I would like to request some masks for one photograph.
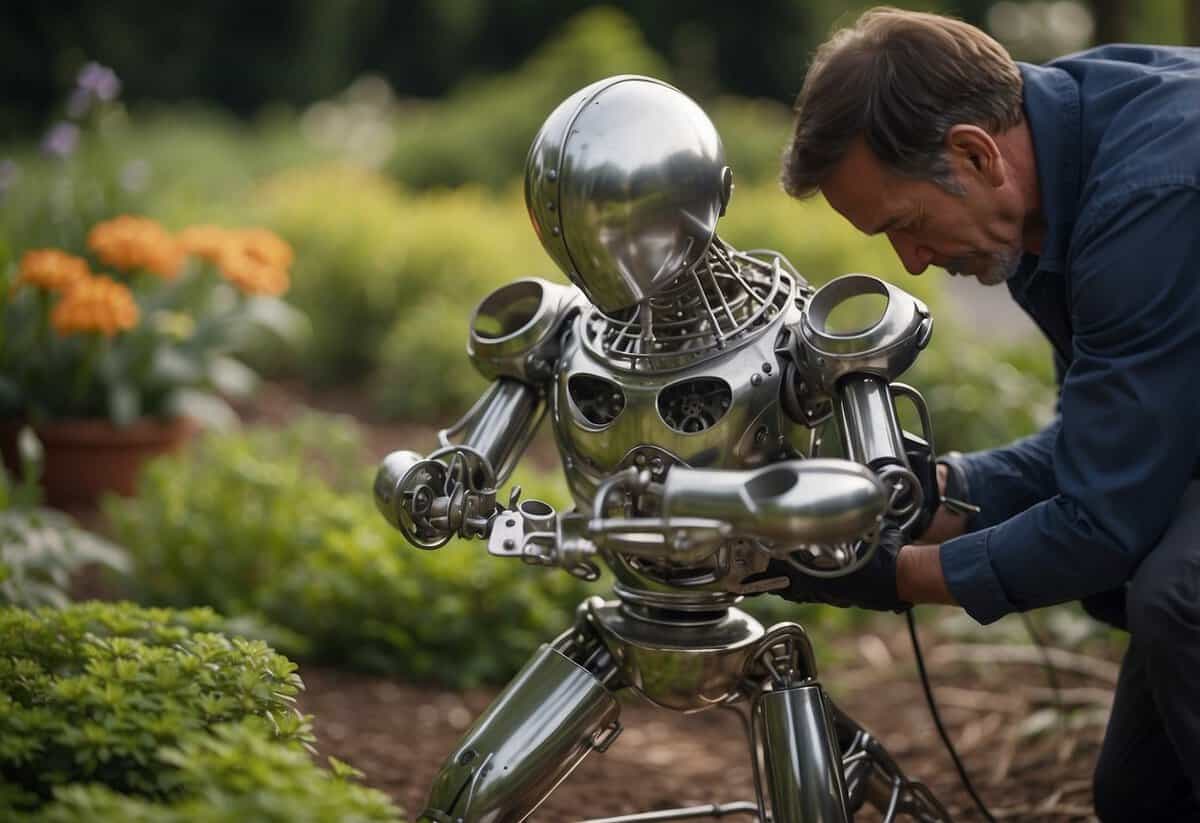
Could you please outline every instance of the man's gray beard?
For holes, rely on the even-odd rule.
[[[984,286],[994,286],[1005,282],[1016,274],[1022,256],[1020,251],[1014,250],[986,255],[988,267],[974,277]],[[951,274],[971,276],[965,271],[967,259],[960,259],[949,263],[946,268]]]

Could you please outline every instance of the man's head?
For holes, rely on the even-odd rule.
[[[797,100],[794,136],[785,153],[782,183],[789,195],[802,198],[821,191],[835,209],[866,234],[886,233],[906,268],[916,275],[932,264],[993,284],[1010,277],[1022,253],[1024,222],[1034,205],[1021,175],[1032,170],[1032,153],[1023,124],[1022,81],[1016,64],[995,40],[967,23],[936,15],[882,8],[865,12],[852,27],[839,31],[817,51]]]

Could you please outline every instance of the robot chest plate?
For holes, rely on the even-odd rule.
[[[552,420],[572,494],[580,508],[587,508],[600,481],[630,463],[637,452],[659,454],[665,460],[695,467],[746,468],[761,465],[789,451],[779,405],[780,367],[774,352],[775,334],[763,334],[727,354],[684,369],[658,374],[642,374],[612,369],[579,344],[578,334],[572,334],[564,349],[551,399]]]

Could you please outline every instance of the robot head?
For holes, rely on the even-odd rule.
[[[571,95],[550,114],[535,138],[526,162],[525,194],[527,207],[540,241],[560,268],[602,312],[610,313],[642,302],[704,257],[732,191],[732,177],[717,130],[702,109],[678,89],[648,77],[625,75],[598,81]]]

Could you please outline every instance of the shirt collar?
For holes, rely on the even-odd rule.
[[[1054,67],[1017,63],[1023,79],[1023,104],[1034,147],[1042,210],[1046,225],[1041,255],[1025,255],[1018,271],[1024,275],[1037,270],[1060,271],[1066,257],[1068,240],[1076,219],[1081,188],[1081,122],[1079,89],[1075,81],[1066,71]]]

